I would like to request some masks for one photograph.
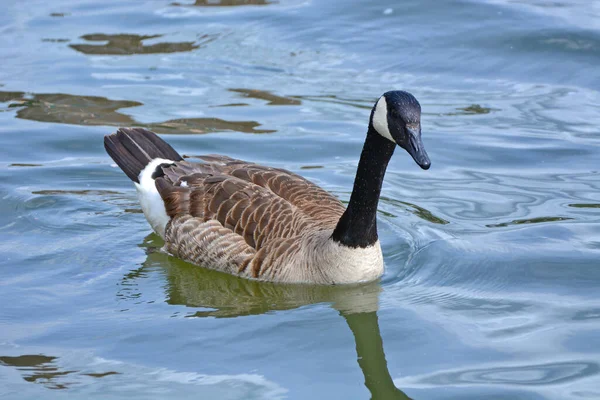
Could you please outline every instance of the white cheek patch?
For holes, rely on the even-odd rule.
[[[387,103],[384,95],[378,101],[375,107],[375,111],[373,114],[373,118],[372,123],[374,128],[380,135],[393,142],[396,143],[391,134],[388,126],[387,111]]]

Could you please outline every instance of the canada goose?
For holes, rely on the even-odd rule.
[[[105,148],[115,162],[135,184],[144,215],[156,233],[165,239],[165,251],[190,263],[252,279],[292,283],[341,284],[375,280],[383,274],[383,259],[377,233],[376,214],[384,175],[389,161],[397,145],[405,149],[422,169],[429,169],[430,161],[421,140],[420,105],[414,96],[404,91],[390,91],[381,96],[372,109],[367,133],[349,203],[346,210],[337,198],[297,174],[281,169],[267,167],[219,155],[198,156],[202,163],[186,162],[172,147],[152,132],[139,128],[122,128],[104,139]]]

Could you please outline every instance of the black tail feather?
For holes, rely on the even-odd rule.
[[[167,143],[154,133],[142,128],[119,128],[116,133],[105,136],[104,141],[105,148],[107,152],[115,162],[125,173],[132,181],[139,183],[139,174],[148,163],[153,159],[158,158],[162,158],[174,161],[180,161],[184,159]]]

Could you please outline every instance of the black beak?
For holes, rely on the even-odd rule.
[[[428,156],[421,139],[421,135],[420,128],[416,129],[411,129],[407,127],[408,141],[407,145],[405,149],[412,157],[414,160],[422,169],[427,170],[431,167],[431,162]]]

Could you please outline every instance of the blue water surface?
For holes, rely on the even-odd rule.
[[[0,23],[0,397],[4,399],[512,399],[599,399],[600,395],[600,2],[595,0],[547,1],[543,0],[195,0],[3,0]],[[393,89],[407,89],[421,101],[424,143],[433,162],[430,171],[421,171],[405,153],[397,151],[388,168],[380,203],[379,228],[387,271],[380,282],[352,287],[298,287],[249,282],[183,263],[160,252],[162,243],[143,219],[132,184],[105,153],[101,139],[119,126],[145,126],[159,133],[183,154],[219,153],[299,172],[347,202],[372,105],[382,92]]]

